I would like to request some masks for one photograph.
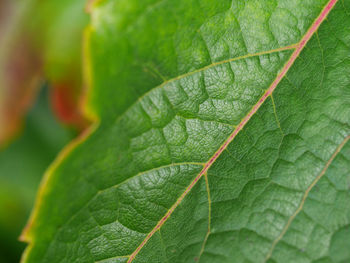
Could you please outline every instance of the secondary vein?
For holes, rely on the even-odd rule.
[[[260,56],[279,52],[289,50],[295,49],[297,48],[299,43],[295,43],[297,44],[293,44],[286,46],[266,51],[257,52],[257,53],[248,54],[228,59],[212,63],[208,65],[193,71],[188,72],[184,74],[179,75],[173,78],[167,80],[163,82],[159,85],[151,89],[138,98],[136,102],[131,105],[125,112],[126,112],[136,103],[140,101],[156,89],[161,88],[172,82],[176,81],[195,74],[223,64],[240,60],[252,57]],[[118,115],[117,122],[123,115],[123,114],[119,116]]]
[[[279,236],[274,240],[268,253],[265,259],[265,263],[272,255],[272,253],[277,244],[283,237],[287,231],[291,224],[295,218],[302,210],[306,200],[310,192],[317,183],[323,176],[335,158],[350,138],[350,135],[348,135],[337,148],[330,158],[321,172],[314,180],[306,190],[298,207],[288,220],[285,226],[282,230]]]
[[[208,170],[221,154],[233,140],[236,136],[243,128],[266,100],[272,93],[294,63],[308,42],[332,9],[334,7],[338,0],[330,0],[321,12],[314,22],[300,41],[300,42],[295,45],[295,50],[280,72],[270,86],[263,95],[244,118],[225,142],[220,147],[215,154],[211,157],[202,170],[191,183],[170,209],[145,238],[131,255],[127,263],[131,263],[139,252],[153,235],[167,220],[177,207],[199,180],[202,176],[206,174]],[[164,83],[160,86],[166,85],[168,82],[176,80],[183,77],[206,69],[212,66],[244,58],[242,57],[234,59],[211,64],[211,65],[184,75],[179,76]],[[244,57],[250,56],[248,55]]]
[[[208,203],[208,229],[204,240],[198,257],[198,260],[199,262],[202,255],[204,252],[207,241],[211,232],[211,204],[210,189],[208,177],[208,174],[205,174],[205,180],[207,193]]]

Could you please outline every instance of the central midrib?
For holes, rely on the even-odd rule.
[[[295,49],[291,56],[270,86],[263,95],[242,120],[229,137],[220,147],[204,166],[200,173],[196,177],[177,200],[171,208],[167,212],[136,249],[130,256],[127,263],[131,263],[143,247],[148,241],[161,227],[167,220],[177,207],[201,178],[209,169],[227,147],[248,122],[266,100],[272,93],[294,63],[307,43],[337,2],[337,0],[330,0],[301,40],[297,44],[277,49],[254,54],[250,54],[214,63],[200,69],[178,76],[163,83],[157,87],[162,87],[168,83],[202,71],[218,65],[245,58],[262,55],[289,49]],[[150,92],[146,92],[139,100],[146,95]]]

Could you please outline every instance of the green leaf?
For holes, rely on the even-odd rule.
[[[204,262],[349,262],[350,182],[350,77],[350,1],[260,1],[217,1],[193,0],[169,1],[106,0],[95,2],[92,8],[92,23],[89,30],[86,53],[90,59],[85,67],[91,85],[87,110],[99,119],[87,135],[83,136],[65,150],[48,172],[31,219],[22,237],[29,245],[24,256],[24,262]]]

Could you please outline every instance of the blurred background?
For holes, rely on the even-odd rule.
[[[84,87],[82,75],[82,59],[83,32],[89,18],[85,10],[87,0],[0,0],[0,263],[19,262],[25,244],[17,240],[28,219],[40,181],[45,171],[63,147],[87,127],[90,123],[84,118],[80,109]]]

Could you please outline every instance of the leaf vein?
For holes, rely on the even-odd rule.
[[[270,86],[263,95],[242,120],[233,132],[208,161],[202,170],[186,189],[174,204],[146,237],[131,255],[127,263],[131,263],[143,247],[153,235],[157,231],[158,231],[167,220],[182,201],[196,184],[202,176],[206,174],[208,170],[221,154],[248,122],[266,100],[274,91],[279,83],[285,76],[308,42],[332,9],[334,7],[338,0],[330,0],[326,5],[314,22],[297,45],[294,45],[295,49],[291,56]],[[214,63],[210,65],[189,73],[180,76],[162,84],[161,86],[166,85],[169,81],[173,81],[188,75],[204,70],[218,64]],[[219,63],[220,64],[232,61],[231,59]]]
[[[210,234],[211,234],[211,208],[212,204],[210,194],[210,189],[208,177],[208,174],[205,174],[205,180],[207,193],[208,203],[208,229],[204,240],[202,245],[201,250],[198,257],[198,262],[199,262],[201,257],[204,252],[206,244]]]
[[[257,52],[257,53],[248,54],[228,59],[212,63],[208,65],[193,71],[188,72],[167,80],[163,82],[159,85],[151,89],[138,98],[136,102],[131,105],[125,112],[126,112],[138,102],[139,102],[148,95],[155,90],[163,87],[170,83],[201,72],[220,65],[232,62],[249,58],[259,56],[275,53],[288,50],[295,49],[298,47],[298,43],[295,43],[290,45],[270,50],[266,51]],[[123,116],[123,114],[121,114],[117,119],[117,123]]]
[[[286,224],[282,230],[280,234],[273,242],[264,262],[268,262],[266,261],[271,257],[274,250],[276,246],[283,237],[289,228],[291,224],[298,214],[301,212],[310,192],[321,178],[322,178],[333,161],[350,138],[349,134],[341,143],[336,149],[329,160],[327,162],[325,166],[320,173],[309,186],[306,190],[299,205],[295,211],[289,218]]]

